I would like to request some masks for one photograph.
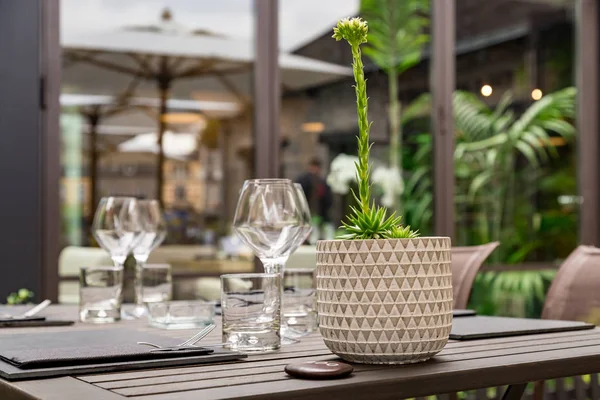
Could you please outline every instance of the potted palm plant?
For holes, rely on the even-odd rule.
[[[328,349],[348,361],[375,364],[401,364],[425,361],[442,349],[447,342],[452,322],[451,245],[449,237],[421,237],[408,226],[401,226],[401,218],[381,207],[377,207],[371,199],[371,190],[369,154],[371,145],[369,140],[368,101],[360,45],[367,42],[368,23],[359,18],[340,20],[334,30],[334,39],[348,41],[352,50],[359,129],[357,170],[358,194],[354,193],[357,203],[343,224],[345,233],[336,240],[318,241],[317,246],[317,296],[320,330]]]

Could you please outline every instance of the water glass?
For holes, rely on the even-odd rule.
[[[102,266],[100,267],[82,267],[80,271],[80,319],[82,322],[101,323],[111,323],[121,320],[122,287],[123,283],[123,268],[115,266]]]
[[[309,268],[294,268],[284,270],[283,291],[282,322],[282,328],[285,337],[301,337],[316,330],[317,326],[317,321],[314,270]]]
[[[136,299],[140,299],[140,304],[167,301],[172,299],[172,279],[171,266],[167,264],[147,264],[136,267]]]
[[[267,352],[279,349],[281,344],[280,335],[281,301],[281,274],[250,273],[248,274],[229,274],[221,276],[222,293],[223,341],[229,349],[246,353]]]
[[[215,314],[215,303],[202,301],[165,301],[163,302],[151,302],[146,304],[148,308],[148,321],[150,326],[163,329],[192,329],[203,328],[213,323]]]

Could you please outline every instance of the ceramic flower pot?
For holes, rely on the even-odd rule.
[[[451,265],[451,242],[449,237],[421,237],[410,239],[347,240],[330,240],[317,242],[317,294],[319,329],[328,348],[343,359],[352,362],[372,364],[400,364],[423,362],[439,352],[447,343],[451,328],[453,307]]]

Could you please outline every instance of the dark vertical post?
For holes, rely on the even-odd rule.
[[[229,175],[229,152],[231,128],[230,121],[224,120],[221,125],[221,129],[219,137],[219,150],[221,154],[221,166],[222,175],[220,187],[221,208],[220,229],[221,232],[225,232],[226,224],[230,224],[232,220],[232,216],[229,215],[229,185],[228,181]]]
[[[60,249],[60,205],[59,184],[61,176],[60,159],[60,147],[61,139],[60,122],[61,59],[60,36],[60,0],[44,0],[39,2],[42,8],[41,57],[41,70],[43,79],[42,96],[42,108],[41,151],[42,209],[42,277],[40,297],[58,301],[58,260]]]
[[[93,218],[97,202],[96,203],[97,198],[98,162],[98,151],[97,147],[98,135],[98,131],[100,120],[100,106],[92,106],[89,112],[84,114],[88,121],[90,138],[89,139],[89,167],[90,189],[90,197],[89,202],[90,218],[89,227],[91,232],[91,219]],[[90,233],[86,230],[86,235]]]
[[[278,0],[255,0],[255,43],[254,78],[253,118],[254,122],[254,178],[277,178],[279,174],[279,145],[280,79],[278,56],[279,52],[278,45]],[[263,270],[262,263],[255,257],[255,268],[258,272]]]
[[[57,301],[58,283],[57,267],[60,234],[59,223],[59,183],[60,175],[59,152],[60,141],[59,118],[60,55],[59,38],[59,0],[40,0],[24,1],[0,0],[0,53],[3,59],[11,62],[0,62],[0,168],[0,184],[6,189],[4,195],[0,197],[0,215],[4,228],[0,233],[0,303],[9,292],[25,287],[33,290],[39,298],[46,297]]]
[[[539,37],[540,35],[537,26],[532,22],[532,29],[527,39],[527,48],[525,56],[525,66],[528,83],[529,95],[536,87],[541,89],[540,64]],[[533,98],[529,97],[529,102],[532,102]]]
[[[436,235],[442,235],[454,238],[454,170],[453,163],[454,141],[454,126],[452,100],[455,87],[455,0],[431,0],[432,8],[432,42],[431,87],[433,101],[432,116],[434,164],[434,231]]]
[[[279,173],[279,139],[280,83],[278,59],[278,0],[255,0],[256,19],[255,48],[254,89],[254,148],[255,178],[277,178]]]
[[[164,172],[165,154],[164,156],[163,139],[167,126],[165,116],[168,110],[168,100],[172,83],[172,81],[167,71],[167,57],[161,57],[161,74],[158,78],[158,84],[160,104],[159,107],[158,136],[157,140],[158,144],[158,154],[156,199],[157,199],[162,207],[164,207],[163,200]]]
[[[598,4],[597,0],[577,0],[576,5],[576,82],[578,91],[577,100],[577,111],[579,174],[579,193],[583,201],[580,208],[579,229],[579,240],[581,244],[600,246],[599,233],[599,189],[600,175],[598,157],[600,149],[599,144],[599,122],[598,109],[599,73],[598,68],[599,56]]]

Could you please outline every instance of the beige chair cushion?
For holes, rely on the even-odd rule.
[[[85,266],[86,267],[114,265],[111,259],[106,251],[100,248],[69,246],[63,249],[59,256],[59,277],[78,277],[80,268]],[[76,281],[61,281],[59,284],[59,303],[76,304],[79,302],[79,283]]]
[[[291,255],[286,263],[286,268],[316,268],[316,246],[306,245],[301,246]]]
[[[108,253],[104,250],[100,248],[71,246],[67,246],[62,250],[59,256],[59,277],[70,276],[78,276],[81,267],[102,266],[114,265]]]
[[[192,261],[201,258],[210,258],[216,256],[216,248],[212,246],[192,245],[163,245],[154,250],[150,256],[148,262],[155,264],[173,264],[176,260],[185,261]]]

